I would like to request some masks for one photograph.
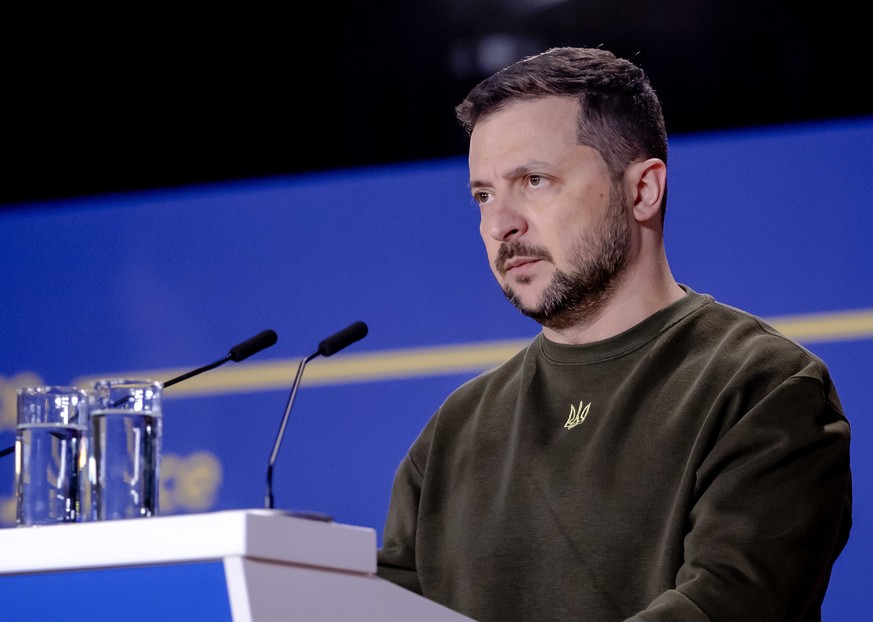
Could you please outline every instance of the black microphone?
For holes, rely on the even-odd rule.
[[[166,388],[196,375],[215,368],[229,361],[239,362],[275,344],[278,339],[276,332],[271,329],[267,329],[248,339],[232,347],[229,352],[224,358],[176,377],[163,383],[163,387]],[[0,450],[0,458],[15,451],[15,446],[13,446]],[[116,406],[130,398],[126,397],[115,404]],[[349,344],[345,344],[338,348],[334,347],[335,352]],[[338,334],[328,339],[336,339]],[[366,334],[366,326],[363,333]]]
[[[365,337],[368,333],[368,327],[364,322],[358,321],[325,339],[319,343],[317,354],[328,357],[334,354]]]
[[[267,470],[265,505],[265,509],[273,509],[274,503],[272,488],[272,478],[274,466],[287,424],[292,406],[300,383],[305,365],[311,360],[319,356],[330,356],[344,349],[350,345],[360,340],[368,334],[368,327],[364,322],[358,321],[325,339],[320,342],[316,351],[301,360],[294,380],[286,407],[270,458]]]
[[[270,329],[267,329],[248,339],[232,347],[224,358],[176,377],[163,383],[164,388],[171,386],[177,383],[204,372],[215,368],[229,361],[239,362],[275,344],[278,338],[276,332]]]

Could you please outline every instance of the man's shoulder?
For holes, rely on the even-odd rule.
[[[537,340],[543,338],[539,334],[503,363],[484,371],[461,385],[450,394],[447,401],[477,398],[490,391],[515,384],[520,378],[532,352],[532,348],[536,347]]]
[[[782,366],[800,373],[806,370],[817,375],[826,372],[826,366],[820,358],[800,343],[780,329],[777,324],[751,312],[707,296],[706,304],[701,305],[689,318],[687,329],[693,332],[696,341],[712,350],[725,361],[765,361],[771,366]]]
[[[413,453],[418,452],[420,465],[426,463],[432,442],[453,447],[452,451],[458,449],[457,439],[468,439],[475,435],[471,433],[479,424],[486,413],[494,409],[499,409],[517,394],[521,385],[524,367],[528,362],[531,349],[539,336],[500,365],[482,372],[462,384],[449,394],[425,426],[413,447]]]

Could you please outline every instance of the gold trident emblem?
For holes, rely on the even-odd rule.
[[[567,421],[563,426],[569,430],[582,423],[586,418],[590,408],[591,402],[584,406],[584,400],[581,400],[577,408],[571,404],[569,417]]]

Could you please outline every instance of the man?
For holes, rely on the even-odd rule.
[[[541,334],[512,360],[458,388],[435,414],[398,468],[379,559],[380,575],[477,620],[727,620],[817,620],[833,563],[847,541],[850,522],[849,427],[824,363],[759,319],[677,284],[669,269],[662,237],[666,196],[667,142],[660,105],[642,69],[603,50],[560,48],[518,62],[478,84],[456,111],[470,134],[470,188],[482,214],[480,230],[494,274],[511,303],[542,326]]]

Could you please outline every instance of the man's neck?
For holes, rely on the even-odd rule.
[[[600,341],[620,334],[682,298],[686,293],[675,281],[664,260],[649,270],[630,270],[623,275],[616,287],[595,315],[567,328],[557,329],[543,327],[543,335],[553,342],[567,344],[585,344]]]

